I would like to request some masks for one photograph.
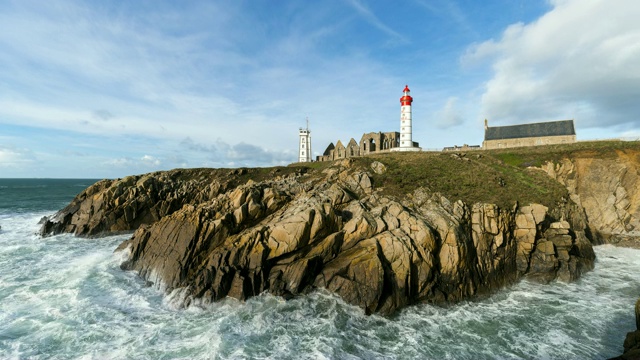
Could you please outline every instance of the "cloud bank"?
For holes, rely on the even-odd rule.
[[[582,128],[612,126],[623,128],[640,127],[640,39],[640,2],[633,0],[606,1],[602,0],[554,0],[550,11],[530,24],[519,23],[509,26],[498,40],[491,40],[472,46],[462,59],[464,63],[488,60],[492,63],[493,75],[486,85],[481,101],[483,114],[495,123],[503,124],[537,120],[575,119],[578,126]]]

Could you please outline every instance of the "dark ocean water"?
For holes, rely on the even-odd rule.
[[[32,213],[58,210],[67,205],[73,197],[98,180],[84,179],[0,179],[0,215]]]
[[[265,294],[241,303],[231,299],[211,305],[178,309],[175,305],[182,295],[178,289],[168,296],[148,287],[133,273],[119,270],[121,256],[113,251],[127,235],[83,240],[65,234],[44,239],[36,235],[39,219],[63,207],[94,180],[0,179],[0,341],[0,359],[373,359],[602,359],[620,354],[625,334],[635,328],[633,306],[640,293],[640,251],[609,246],[597,246],[597,268],[575,283],[542,285],[524,281],[481,301],[471,301],[445,307],[422,305],[410,307],[391,317],[367,316],[360,310],[323,291],[288,301]]]

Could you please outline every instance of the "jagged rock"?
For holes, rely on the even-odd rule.
[[[619,235],[632,235],[637,237],[640,232],[640,190],[636,184],[640,181],[640,163],[630,154],[623,152],[617,152],[615,160],[588,157],[566,158],[558,162],[548,162],[541,167],[549,175],[567,187],[572,201],[584,208],[588,217],[590,230],[595,236],[597,242],[614,242]]]
[[[528,275],[548,281],[561,277],[569,281],[580,275],[571,271],[585,270],[568,264],[594,261],[593,253],[587,254],[585,259],[577,259],[571,250],[577,237],[569,235],[569,223],[554,221],[545,207],[535,204],[519,208],[516,212],[502,210],[493,204],[476,204],[470,209],[460,201],[452,203],[438,194],[415,196],[407,205],[385,196],[373,195],[369,175],[361,171],[326,172],[336,180],[333,184],[325,182],[303,193],[293,195],[290,185],[268,182],[250,184],[231,190],[197,206],[186,206],[152,225],[138,230],[131,239],[121,245],[119,249],[128,249],[129,255],[122,268],[138,271],[141,276],[162,289],[186,288],[190,297],[213,301],[229,296],[242,300],[265,291],[288,298],[322,287],[339,295],[348,302],[360,306],[368,313],[390,313],[409,304],[426,301],[433,302],[456,301],[493,290]],[[273,194],[280,194],[279,201],[273,202]]]
[[[245,181],[251,170],[210,172],[199,170],[187,175],[186,170],[152,174],[98,183],[79,195],[69,206],[43,225],[43,233],[63,231],[90,236],[102,233],[137,229],[131,238],[117,248],[128,253],[121,268],[137,271],[140,276],[164,291],[183,289],[186,305],[195,298],[209,303],[228,296],[243,300],[266,291],[288,298],[322,287],[339,295],[346,301],[362,308],[368,313],[389,314],[407,305],[420,302],[451,302],[490,292],[526,276],[548,281],[555,279],[573,280],[593,263],[594,255],[584,234],[584,213],[569,207],[554,212],[543,206],[534,204],[505,210],[493,204],[453,202],[439,194],[420,189],[401,199],[385,196],[375,190],[370,175],[348,158],[319,173],[313,181],[302,181],[303,171],[294,170],[270,180]]]
[[[152,224],[182,208],[185,204],[198,204],[211,199],[234,188],[239,185],[239,176],[247,173],[247,169],[228,171],[213,169],[193,169],[187,170],[180,169],[164,172],[159,172],[113,180],[102,180],[84,190],[66,207],[50,217],[43,218],[39,235],[46,236],[62,233],[72,233],[79,236],[97,236],[132,231],[146,224]],[[253,203],[249,203],[244,211],[252,212],[259,211]],[[273,207],[274,203],[267,201],[266,208]],[[236,216],[243,216],[240,211]]]

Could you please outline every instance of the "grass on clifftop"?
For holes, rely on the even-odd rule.
[[[634,141],[622,141],[613,140],[609,141],[598,141],[580,142],[572,144],[564,144],[532,147],[492,150],[484,152],[493,156],[509,165],[524,167],[534,166],[539,167],[549,161],[558,162],[564,158],[574,158],[593,157],[601,159],[615,158],[618,152],[636,152],[640,151],[640,142]]]
[[[357,159],[362,165],[369,166],[372,161],[379,161],[387,166],[387,172],[383,174],[374,174],[374,187],[381,187],[384,194],[400,197],[412,192],[422,186],[432,192],[439,192],[452,201],[461,200],[469,204],[477,202],[493,203],[504,208],[512,207],[517,201],[522,204],[539,203],[552,207],[563,197],[568,198],[566,189],[541,171],[516,167],[505,163],[489,154],[475,151],[466,154],[448,153],[393,153]]]
[[[563,198],[568,198],[567,190],[543,171],[530,167],[539,167],[548,161],[557,162],[565,158],[571,159],[589,157],[604,159],[616,157],[621,151],[634,156],[640,156],[640,142],[608,141],[597,141],[569,144],[508,149],[500,150],[460,152],[389,153],[359,158],[356,160],[366,167],[376,160],[386,165],[389,170],[383,175],[374,174],[374,186],[383,188],[383,193],[395,196],[402,196],[413,191],[419,187],[424,187],[434,192],[440,192],[451,201],[462,200],[467,203],[482,202],[494,203],[502,207],[512,207],[517,201],[521,204],[538,203],[551,207]]]

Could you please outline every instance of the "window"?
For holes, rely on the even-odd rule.
[[[305,153],[304,150],[303,152],[302,150],[301,155],[303,155],[304,157]]]
[[[304,143],[300,146],[304,149],[305,148],[305,144]]]
[[[304,144],[306,140],[303,136],[302,141]]]

